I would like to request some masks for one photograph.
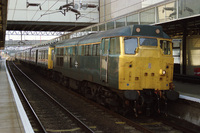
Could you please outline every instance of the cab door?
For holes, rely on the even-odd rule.
[[[109,57],[108,59],[109,53],[109,44],[110,40],[109,38],[106,38],[102,39],[101,45],[100,56],[100,79],[102,82],[106,82],[107,84],[108,80],[108,65],[109,59],[108,61]]]
[[[35,57],[35,63],[38,64],[38,50],[36,50],[35,53],[36,54]]]
[[[54,48],[53,47],[49,47],[48,52],[48,69],[53,69],[53,62],[54,58],[53,60],[54,56]]]

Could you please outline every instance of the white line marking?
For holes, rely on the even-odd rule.
[[[179,95],[179,98],[191,101],[200,103],[200,99],[199,98],[195,98],[190,96],[183,95]]]

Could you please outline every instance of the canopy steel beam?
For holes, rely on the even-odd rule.
[[[7,30],[6,33],[6,35],[30,35],[45,36],[60,36],[67,33],[68,32],[62,32],[48,31],[15,31],[17,30],[13,31]]]
[[[0,3],[0,48],[1,50],[4,46],[5,42],[5,35],[6,29],[7,15],[7,9],[8,1],[6,0],[1,0]]]
[[[96,23],[92,23],[76,22],[47,22],[41,21],[43,22],[36,21],[38,22],[32,21],[7,21],[7,30],[14,30],[23,31],[21,30],[26,31],[53,31],[51,30],[56,31],[69,31],[69,32],[89,26],[94,24]],[[52,27],[56,27],[58,28],[53,28],[52,30]]]

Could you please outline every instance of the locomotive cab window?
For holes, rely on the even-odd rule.
[[[163,53],[163,54],[168,55],[172,54],[171,53],[170,45],[170,41],[162,40],[160,40],[160,48],[162,49]]]
[[[135,51],[138,46],[138,39],[137,38],[129,37],[125,37],[124,39],[124,43],[125,47],[124,45],[125,49],[125,54],[135,54],[136,51]]]
[[[139,39],[140,43],[140,46],[158,46],[157,39],[149,38],[141,38]]]

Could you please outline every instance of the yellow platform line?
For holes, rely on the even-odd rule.
[[[52,132],[61,132],[59,133],[64,132],[71,132],[76,131],[81,129],[79,128],[75,128],[73,129],[69,129],[59,130],[47,129],[47,131]]]
[[[61,132],[59,133],[64,132],[71,132],[76,131],[81,129],[79,128],[74,128],[72,129],[67,129],[59,130],[47,129],[47,131],[52,132]],[[90,126],[91,129],[95,129],[97,127],[95,126]]]
[[[154,122],[150,123],[140,123],[140,125],[161,125],[163,123],[159,122]]]
[[[121,124],[122,125],[126,123],[127,122],[114,122],[117,124]]]

